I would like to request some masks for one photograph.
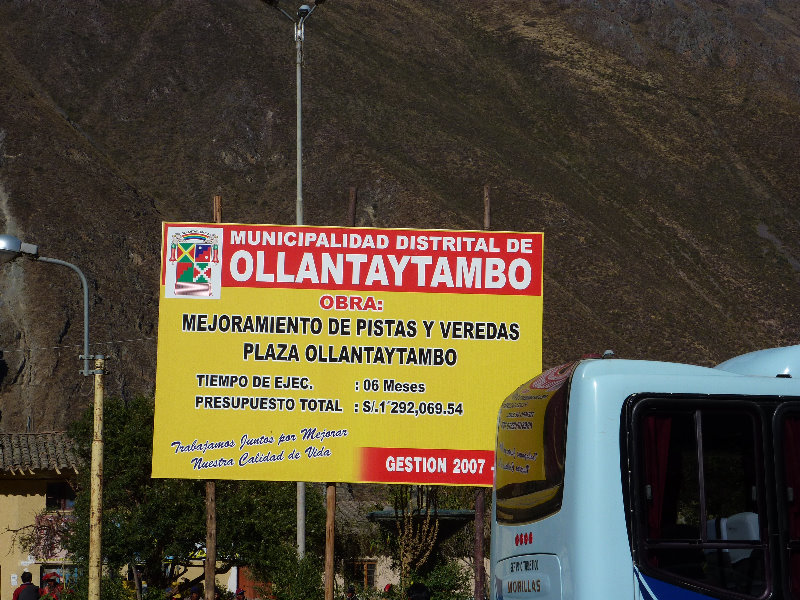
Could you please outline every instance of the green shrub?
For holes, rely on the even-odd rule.
[[[410,579],[410,583],[418,581],[424,583],[430,590],[432,600],[472,600],[473,596],[468,569],[461,563],[455,560],[446,560],[438,563],[429,571],[423,575],[415,576]]]

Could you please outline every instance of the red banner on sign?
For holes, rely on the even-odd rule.
[[[386,230],[322,227],[287,227],[225,224],[214,227],[221,234],[212,238],[198,229],[196,237],[189,232],[165,249],[164,264],[170,261],[179,264],[178,282],[186,280],[194,287],[196,278],[208,275],[221,263],[221,286],[226,287],[303,289],[325,289],[338,288],[371,292],[387,291],[540,296],[542,292],[542,235],[505,232],[406,230]]]
[[[483,486],[491,486],[493,480],[494,452],[490,451],[367,447],[361,449],[360,480],[365,482],[439,484]]]

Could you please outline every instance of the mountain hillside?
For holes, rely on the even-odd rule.
[[[358,188],[356,221],[359,226],[482,229],[484,188],[490,186],[493,229],[545,232],[544,361],[549,366],[581,354],[611,348],[620,356],[713,364],[745,351],[800,342],[800,201],[800,5],[793,0],[425,0],[331,0],[320,6],[307,23],[303,73],[305,223],[316,225],[345,225],[349,187]],[[41,254],[78,264],[90,282],[92,352],[109,356],[106,394],[129,396],[153,393],[161,221],[211,221],[211,198],[222,196],[224,222],[295,223],[295,78],[293,25],[277,11],[258,0],[138,0],[134,2],[41,2],[0,3],[0,223],[4,231],[39,245]],[[19,260],[0,268],[0,430],[60,430],[92,397],[92,382],[78,374],[82,326],[81,292],[74,273],[56,266]]]

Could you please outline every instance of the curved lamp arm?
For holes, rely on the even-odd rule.
[[[60,265],[70,268],[77,273],[81,281],[83,293],[84,338],[83,343],[84,350],[82,357],[85,366],[81,372],[84,376],[94,375],[95,371],[90,369],[89,362],[91,358],[89,354],[89,317],[88,286],[86,278],[80,269],[75,265],[61,260],[39,256],[37,245],[23,242],[14,236],[3,233],[0,237],[0,264],[10,262],[21,256],[25,256],[34,260]]]
[[[61,260],[38,256],[36,260],[64,266],[69,268],[78,274],[82,285],[83,295],[84,338],[83,342],[84,350],[82,355],[84,366],[82,373],[85,376],[93,375],[94,371],[90,369],[89,362],[92,357],[89,354],[89,315],[88,286],[86,278],[80,269],[75,265]]]

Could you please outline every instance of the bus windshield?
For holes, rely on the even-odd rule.
[[[521,386],[504,401],[499,412],[496,454],[496,517],[499,522],[510,524],[529,522],[549,516],[560,510],[563,493],[564,459],[566,443],[566,421],[569,379],[578,363],[573,362],[550,369]]]

